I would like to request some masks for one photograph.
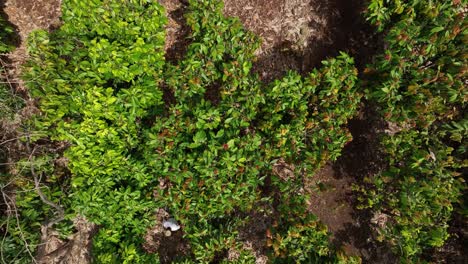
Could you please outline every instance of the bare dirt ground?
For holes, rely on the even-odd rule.
[[[145,243],[142,245],[146,252],[151,253],[158,253],[160,258],[160,262],[164,264],[167,263],[172,263],[176,257],[178,257],[190,255],[191,250],[189,244],[183,237],[183,232],[181,229],[177,231],[173,232],[166,230],[163,226],[163,222],[170,217],[168,212],[161,208],[156,211],[156,222],[153,228],[148,230],[145,236]]]
[[[364,178],[373,176],[383,171],[386,166],[383,153],[379,147],[379,138],[378,133],[383,131],[385,127],[385,122],[378,118],[378,114],[370,107],[366,106],[362,110],[359,116],[349,122],[348,127],[353,137],[353,141],[346,145],[342,152],[342,156],[332,165],[333,169],[332,181],[346,182],[343,192],[338,191],[338,198],[340,193],[346,197],[341,200],[345,207],[350,207],[350,221],[346,222],[339,226],[336,231],[333,231],[333,241],[336,246],[344,246],[345,251],[350,252],[355,252],[362,258],[364,263],[398,263],[398,260],[385,243],[380,243],[374,239],[376,225],[373,221],[374,216],[369,211],[357,210],[357,194],[352,191],[352,184],[363,184]]]
[[[372,221],[373,216],[367,211],[356,210],[357,198],[352,189],[353,184],[360,184],[365,177],[370,177],[382,171],[386,165],[379,147],[377,133],[384,129],[384,123],[376,118],[377,114],[367,107],[355,119],[351,120],[348,126],[353,136],[353,140],[345,146],[341,156],[336,162],[327,165],[315,174],[306,184],[311,197],[309,208],[311,212],[317,215],[322,222],[326,224],[332,234],[331,238],[334,245],[349,255],[360,256],[364,263],[399,263],[387,245],[375,241],[373,237],[374,225]]]

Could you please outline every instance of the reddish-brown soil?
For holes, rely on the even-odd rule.
[[[338,198],[341,196],[346,198],[341,200],[345,207],[350,207],[350,212],[348,222],[342,221],[343,224],[339,224],[337,229],[333,231],[333,242],[338,247],[343,246],[345,251],[357,253],[362,258],[364,263],[398,263],[397,259],[386,244],[377,242],[374,238],[374,228],[376,227],[371,220],[374,216],[368,211],[356,209],[357,203],[357,194],[351,190],[353,184],[362,184],[365,177],[371,177],[381,172],[386,166],[383,153],[381,152],[378,134],[383,131],[386,125],[384,121],[378,118],[378,114],[370,107],[364,107],[359,116],[350,121],[348,127],[353,137],[353,141],[346,145],[342,152],[342,156],[333,164],[333,178],[332,182],[346,182],[347,185],[340,191],[338,188],[336,194]]]
[[[36,29],[48,29],[52,27],[56,27],[60,25],[59,19],[61,12],[60,8],[61,0],[42,0],[38,1],[24,0],[1,0],[0,3],[3,3],[4,7],[4,11],[8,17],[9,21],[13,23],[17,28],[22,41],[26,39],[30,32]]]
[[[351,204],[352,192],[351,187],[354,182],[350,178],[344,177],[338,178],[332,166],[329,164],[316,173],[306,184],[311,197],[309,206],[309,210],[313,213],[318,216],[321,221],[326,224],[332,235],[333,240],[341,239],[334,234],[345,229],[349,225],[354,225],[355,221],[353,218],[354,210]],[[349,255],[360,255],[358,250],[353,241],[351,239],[337,242],[338,247],[342,247]]]
[[[155,222],[154,227],[148,230],[145,236],[145,243],[142,245],[146,252],[151,253],[158,253],[161,263],[172,263],[176,257],[178,257],[190,255],[190,246],[187,241],[183,238],[183,234],[182,229],[174,232],[167,230],[163,227],[163,222],[169,218],[169,213],[162,209],[158,209],[155,216]]]
[[[321,221],[327,225],[332,235],[332,241],[335,246],[350,255],[360,256],[364,263],[394,263],[398,262],[386,244],[376,242],[373,238],[373,225],[371,220],[373,216],[367,211],[356,210],[357,200],[356,194],[352,189],[352,185],[362,183],[364,177],[370,177],[382,171],[386,165],[379,147],[378,132],[384,130],[384,121],[374,117],[379,116],[367,107],[362,110],[361,115],[350,121],[348,126],[353,136],[353,141],[346,145],[340,158],[335,162],[326,166],[317,173],[307,184],[311,197],[309,208]]]

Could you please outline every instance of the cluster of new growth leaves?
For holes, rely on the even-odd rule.
[[[442,246],[448,236],[447,229],[454,203],[458,202],[464,182],[460,175],[463,167],[467,166],[466,154],[467,132],[466,104],[468,100],[468,92],[466,88],[467,68],[467,42],[466,1],[371,1],[367,15],[372,22],[384,33],[386,50],[366,71],[366,76],[369,98],[377,102],[384,117],[400,130],[383,137],[383,144],[387,153],[390,167],[387,171],[373,180],[375,190],[361,190],[367,194],[367,205],[391,217],[382,231],[382,239],[388,239],[401,256],[403,261],[413,261],[425,248]]]
[[[63,26],[52,34],[42,31],[34,32],[29,41],[30,60],[26,73],[31,93],[40,99],[41,116],[37,118],[37,127],[49,131],[50,139],[69,142],[71,146],[65,153],[72,176],[69,195],[63,198],[70,218],[79,213],[101,226],[94,240],[94,258],[100,263],[156,263],[158,258],[139,251],[144,232],[151,225],[156,208],[165,208],[181,225],[185,237],[191,245],[192,257],[205,264],[229,249],[241,250],[243,242],[238,239],[238,230],[254,222],[244,218],[261,203],[273,208],[270,217],[278,216],[269,242],[273,258],[287,258],[291,261],[304,261],[312,254],[326,256],[330,254],[327,230],[305,208],[306,197],[301,190],[304,180],[327,161],[337,159],[342,148],[351,138],[345,127],[348,119],[356,113],[360,98],[354,87],[357,74],[352,58],[344,54],[324,62],[323,68],[303,77],[293,72],[269,85],[261,84],[257,76],[251,73],[255,50],[259,45],[257,38],[243,29],[239,20],[224,17],[222,1],[204,0],[190,0],[187,22],[191,28],[191,43],[184,57],[173,65],[164,61],[164,17],[162,7],[154,1],[131,0],[107,1],[64,0],[63,5]],[[289,177],[272,173],[272,168],[280,159],[294,169]],[[162,104],[163,89],[168,97],[175,97]]]

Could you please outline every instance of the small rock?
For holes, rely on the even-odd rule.
[[[163,222],[163,227],[167,229],[167,228],[171,228],[169,229],[174,232],[175,231],[179,230],[180,228],[180,226],[174,218],[169,218],[169,219]]]

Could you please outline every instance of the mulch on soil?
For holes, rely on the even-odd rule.
[[[376,50],[376,37],[371,28],[365,22],[360,15],[364,1],[334,0],[225,0],[225,15],[239,17],[246,28],[261,37],[262,43],[261,47],[257,52],[258,60],[254,67],[254,71],[259,74],[262,80],[267,83],[275,79],[280,78],[289,70],[295,70],[304,74],[321,65],[321,61],[329,57],[335,56],[341,51],[347,51],[356,58],[358,66],[363,66],[365,62]]]

